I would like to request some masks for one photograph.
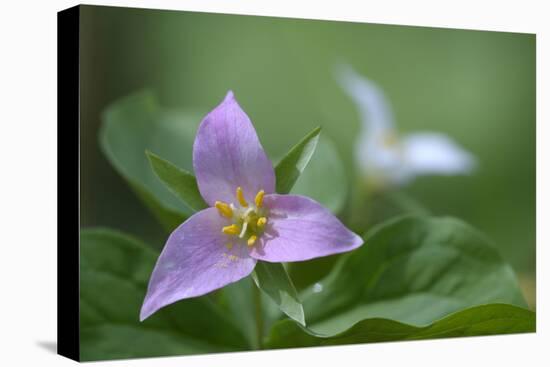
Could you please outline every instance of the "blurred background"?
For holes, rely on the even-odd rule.
[[[277,158],[314,127],[322,125],[324,134],[332,139],[343,163],[344,173],[352,183],[354,175],[353,144],[359,130],[359,118],[355,107],[334,79],[334,65],[344,62],[349,63],[360,73],[374,81],[384,90],[391,104],[400,133],[432,129],[446,133],[479,159],[479,168],[472,176],[420,177],[403,190],[436,215],[452,215],[471,223],[491,238],[518,273],[523,290],[530,304],[534,308],[535,294],[535,35],[493,32],[212,14],[85,6],[81,18],[81,227],[108,226],[136,235],[157,248],[163,246],[167,234],[106,160],[99,148],[98,134],[104,109],[121,97],[146,88],[155,93],[161,105],[170,108],[190,108],[205,114],[221,101],[227,90],[232,89],[244,110],[249,114],[269,155]],[[191,146],[184,146],[181,154],[190,155]]]

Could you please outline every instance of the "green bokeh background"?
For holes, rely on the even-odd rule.
[[[157,222],[110,166],[100,151],[97,136],[103,109],[117,99],[143,88],[152,89],[165,107],[189,108],[206,113],[221,101],[228,89],[233,90],[242,106],[251,118],[269,155],[277,158],[314,127],[321,125],[336,145],[349,179],[353,176],[353,144],[359,128],[359,119],[354,106],[338,86],[333,76],[334,65],[345,61],[381,86],[389,97],[400,131],[435,130],[448,134],[478,157],[480,167],[473,176],[419,178],[404,190],[437,215],[451,215],[464,219],[487,234],[500,248],[504,256],[518,271],[526,297],[534,307],[535,238],[535,35],[508,33],[228,15],[105,7],[83,6],[81,10],[81,224],[85,227],[101,225],[122,229],[160,248],[166,237]]]

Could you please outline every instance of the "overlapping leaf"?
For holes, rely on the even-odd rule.
[[[468,225],[456,219],[450,218],[404,217],[381,225],[364,236],[365,244],[339,261],[328,276],[307,290],[303,295],[304,305],[310,328],[316,332],[332,335],[346,330],[357,322],[367,318],[386,318],[417,326],[424,326],[461,309],[489,303],[506,303],[522,307],[526,306],[513,271],[501,258],[496,248],[480,233]]]
[[[314,153],[319,139],[321,128],[318,127],[308,134],[287,153],[279,162],[275,168],[276,178],[276,192],[283,194],[288,194],[308,164]]]
[[[535,332],[536,322],[534,312],[515,306],[503,304],[491,304],[474,307],[460,311],[423,327],[411,325],[388,319],[378,318],[365,319],[355,324],[347,330],[333,335],[323,335],[303,327],[289,320],[282,320],[273,327],[266,344],[267,348],[285,348],[381,342],[441,338]]]
[[[307,196],[317,201],[330,210],[335,214],[339,214],[342,210],[347,197],[348,185],[346,174],[334,143],[326,136],[321,135],[317,144],[315,152],[311,158],[309,163],[295,183],[290,192],[296,194]]]
[[[161,158],[152,152],[146,152],[148,158],[151,164],[151,168],[159,178],[166,186],[170,191],[180,199],[194,212],[198,211],[207,207],[207,206],[199,191],[196,179],[192,174],[187,171],[176,166],[170,162]]]

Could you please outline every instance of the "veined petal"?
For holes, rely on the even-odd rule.
[[[364,139],[370,135],[384,134],[388,131],[393,130],[394,120],[389,104],[382,90],[373,82],[357,73],[350,65],[340,65],[336,70],[336,76],[338,81],[344,90],[354,102],[359,112],[362,125],[361,137]]]
[[[427,132],[425,133],[417,133],[406,136],[403,140],[404,155],[407,168],[413,175],[432,174],[450,175],[470,173],[476,167],[476,161],[472,154],[471,154],[458,145],[450,138],[443,134]]]
[[[156,264],[149,282],[148,290],[140,314],[140,320],[144,320],[159,309],[181,299],[200,296],[239,280],[250,274],[254,268],[256,261],[248,255],[246,247],[237,245],[229,246],[229,237],[221,233],[222,226],[227,225],[227,220],[220,216],[215,208],[208,208],[195,214],[173,231],[168,240]]]
[[[275,176],[273,167],[258,139],[256,132],[249,118],[238,104],[231,90],[221,104],[208,114],[203,120],[199,126],[193,148],[193,165],[200,192],[207,203],[212,206],[217,200],[230,203],[236,200],[235,193],[236,187],[241,187],[245,198],[249,202],[254,202],[255,195],[262,189],[267,193],[273,193],[275,189]]]
[[[360,246],[364,242],[361,238],[349,230],[333,215],[325,208],[314,200],[303,196],[271,194],[264,197],[264,205],[268,212],[268,218],[264,233],[260,237],[255,246],[250,249],[250,256],[260,260],[271,262],[289,262],[306,260],[352,250]]]

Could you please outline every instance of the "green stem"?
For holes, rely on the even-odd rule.
[[[255,307],[256,331],[257,341],[259,349],[262,349],[262,342],[264,331],[264,322],[262,312],[262,302],[261,297],[260,290],[257,286],[253,286],[254,290],[253,295]]]
[[[369,220],[370,212],[371,199],[372,193],[366,186],[364,177],[357,175],[355,175],[353,179],[355,184],[351,185],[350,190],[351,194],[348,199],[348,205],[345,211],[345,216],[343,219],[344,223],[356,231],[361,233]]]
[[[416,200],[400,191],[395,191],[388,193],[388,197],[394,205],[404,213],[408,214],[423,215],[430,215],[429,210],[422,205]]]

